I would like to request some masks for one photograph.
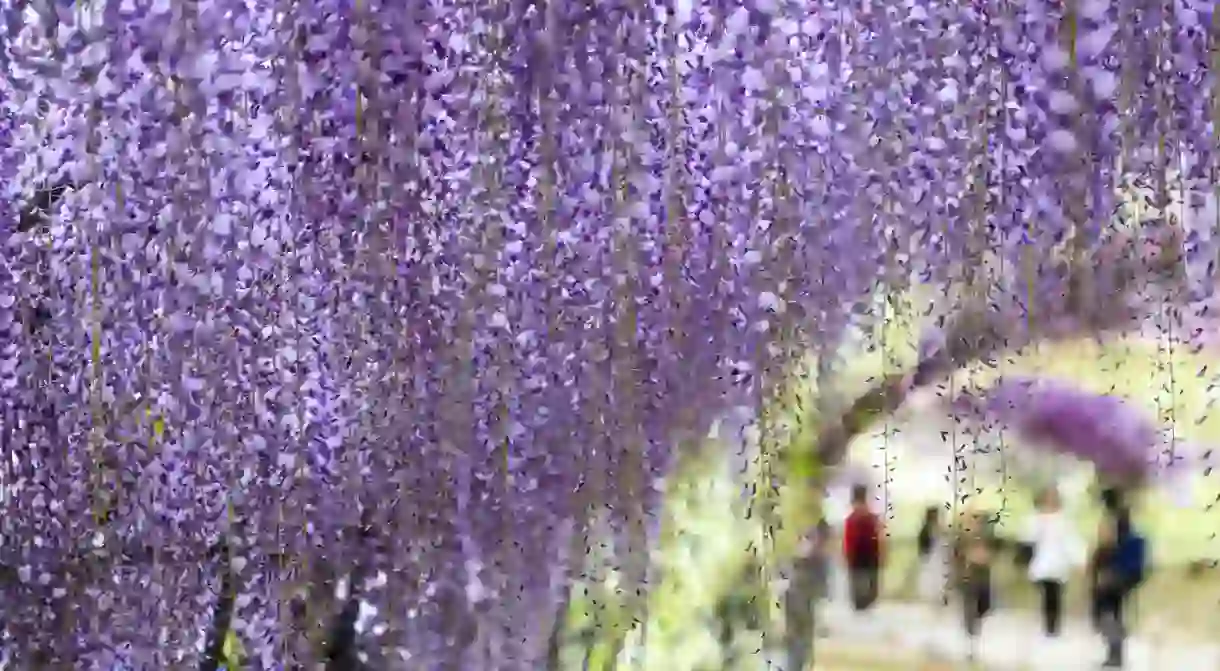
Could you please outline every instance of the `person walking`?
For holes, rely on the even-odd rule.
[[[1072,572],[1086,563],[1087,552],[1081,537],[1077,534],[1063,508],[1057,489],[1048,488],[1039,495],[1035,514],[1030,519],[1023,540],[1031,550],[1027,576],[1040,590],[1044,633],[1049,637],[1057,637],[1061,627],[1065,587]]]
[[[882,523],[878,515],[869,508],[869,488],[865,485],[857,485],[852,488],[851,502],[852,508],[843,525],[843,553],[848,575],[849,589],[852,606],[856,612],[867,611],[876,603],[880,589],[880,576],[883,563]]]
[[[949,549],[945,531],[940,521],[940,506],[933,505],[926,508],[923,521],[917,537],[917,560],[914,573],[916,577],[917,593],[920,599],[926,602],[947,605],[948,600],[947,587],[948,553]]]
[[[824,516],[815,526],[811,557],[805,564],[805,569],[810,573],[811,587],[815,604],[823,604],[831,599],[831,580],[833,572],[834,556],[833,544],[835,532]],[[815,635],[824,636],[829,632],[824,620],[815,620]]]
[[[992,569],[997,541],[993,526],[986,511],[967,510],[959,522],[953,545],[953,576],[961,599],[964,629],[969,641],[969,658],[972,663],[976,659],[978,643],[983,621],[991,610],[993,601],[992,586]]]
[[[1095,630],[1100,632],[1102,627],[1102,606],[1106,596],[1102,578],[1108,576],[1105,569],[1110,568],[1115,564],[1116,525],[1119,518],[1128,516],[1117,489],[1112,487],[1103,487],[1099,493],[1099,499],[1102,509],[1102,515],[1099,521],[1093,551],[1090,557],[1088,574],[1090,585],[1090,606],[1091,620]]]
[[[785,592],[785,622],[784,635],[788,661],[787,669],[798,671],[805,669],[811,656],[814,636],[825,631],[825,626],[818,620],[816,605],[827,598],[829,590],[829,568],[831,560],[830,541],[832,530],[824,517],[801,538],[788,588]]]
[[[1105,640],[1106,653],[1103,668],[1118,669],[1124,666],[1127,631],[1125,613],[1128,599],[1145,578],[1146,546],[1144,538],[1135,531],[1129,509],[1120,491],[1114,487],[1102,491],[1103,517],[1099,526],[1097,545],[1091,562],[1090,573],[1093,591],[1092,605],[1094,625]]]

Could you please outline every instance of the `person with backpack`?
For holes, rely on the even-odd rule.
[[[882,564],[882,535],[884,531],[880,517],[869,508],[869,488],[865,485],[857,485],[852,488],[851,499],[852,508],[843,525],[843,549],[846,568],[848,573],[849,589],[853,609],[858,612],[866,611],[874,605],[879,595]]]
[[[1026,568],[1030,579],[1041,591],[1044,633],[1049,637],[1058,637],[1062,620],[1064,590],[1071,573],[1086,562],[1086,550],[1071,521],[1063,510],[1057,489],[1048,488],[1039,496],[1036,512],[1031,518],[1022,540],[1030,549],[1029,561]]]
[[[1128,599],[1145,578],[1147,549],[1145,539],[1135,531],[1129,510],[1118,489],[1108,488],[1102,492],[1103,518],[1099,527],[1097,545],[1090,568],[1093,590],[1093,617],[1095,626],[1102,635],[1106,646],[1106,656],[1102,667],[1115,669],[1123,667],[1126,637],[1125,608]]]

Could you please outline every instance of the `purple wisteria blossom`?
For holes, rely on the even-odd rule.
[[[1116,478],[1139,480],[1155,472],[1163,444],[1162,429],[1145,411],[1116,396],[1086,392],[1057,380],[1019,377],[1007,377],[981,392],[961,394],[952,403],[953,410],[976,421],[999,424],[1013,432],[1013,438],[1033,448],[1073,456],[1096,466],[1099,471]]]
[[[1110,231],[1120,175],[1138,175],[1164,200],[1168,167],[1185,165],[1177,186],[1200,192],[1214,182],[1213,71],[1207,38],[1214,11],[1209,2],[931,0],[902,2],[749,0],[745,3],[245,1],[101,0],[77,3],[0,0],[0,535],[0,644],[16,668],[215,668],[219,630],[242,640],[247,669],[313,668],[317,650],[370,668],[539,669],[563,587],[578,576],[586,542],[608,545],[636,607],[646,596],[662,497],[657,485],[728,407],[764,408],[808,351],[833,352],[872,312],[875,294],[921,284],[953,298],[918,370],[883,389],[886,403],[972,359],[1037,340],[1132,331],[1167,300],[1203,320],[1207,246],[1162,217],[1124,236]],[[377,613],[356,637],[349,612],[358,599]]]

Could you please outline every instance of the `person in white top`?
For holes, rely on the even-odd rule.
[[[1042,492],[1038,499],[1036,512],[1029,521],[1023,540],[1033,549],[1028,569],[1029,577],[1041,590],[1044,631],[1047,635],[1053,637],[1058,635],[1062,618],[1064,589],[1072,573],[1083,566],[1087,559],[1087,550],[1082,538],[1063,509],[1058,492],[1055,488],[1048,488]]]

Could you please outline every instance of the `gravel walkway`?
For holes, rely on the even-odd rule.
[[[824,641],[830,644],[867,645],[871,648],[889,650],[883,655],[897,658],[926,655],[952,662],[965,662],[968,658],[968,645],[955,610],[908,604],[881,603],[871,612],[859,617],[839,603],[822,609],[830,630]],[[989,671],[1073,671],[1098,668],[1103,655],[1102,643],[1085,621],[1069,621],[1057,639],[1045,639],[1034,619],[1025,614],[1000,610],[992,614],[985,624],[977,652],[978,666]],[[1127,671],[1199,670],[1220,669],[1220,643],[1187,645],[1157,641],[1144,637],[1133,637],[1128,643]]]

